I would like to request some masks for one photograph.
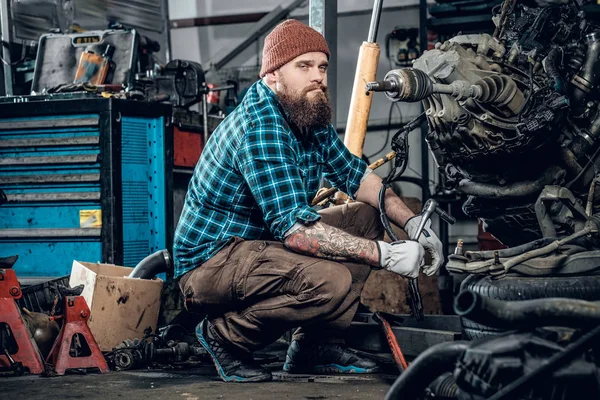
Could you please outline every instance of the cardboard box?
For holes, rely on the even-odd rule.
[[[126,339],[143,338],[144,330],[149,327],[155,332],[160,308],[163,281],[159,279],[152,280],[127,278],[133,268],[122,267],[110,264],[103,264],[73,261],[69,284],[73,287],[83,284],[85,285],[82,295],[85,299],[91,311],[90,318],[88,322],[90,329],[102,351],[110,351]]]

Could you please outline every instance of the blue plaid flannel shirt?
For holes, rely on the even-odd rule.
[[[299,140],[288,124],[276,96],[265,83],[259,80],[249,90],[241,103],[215,130],[204,148],[189,185],[183,209],[175,234],[174,245],[175,277],[179,277],[204,263],[237,236],[247,240],[268,239],[283,240],[284,234],[297,222],[304,223],[318,220],[320,216],[309,204],[319,187],[322,175],[333,185],[353,197],[358,189],[367,166],[363,160],[351,154],[340,140],[333,126],[314,129],[307,140]]]

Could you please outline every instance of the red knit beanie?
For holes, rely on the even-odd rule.
[[[330,53],[325,38],[318,32],[312,28],[296,20],[289,19],[283,22],[278,25],[265,37],[262,60],[262,67],[260,73],[260,78],[264,77],[267,73],[274,71],[295,58],[303,54],[311,52],[321,52],[326,54],[329,59]]]

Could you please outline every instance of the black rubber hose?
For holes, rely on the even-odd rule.
[[[477,182],[467,179],[461,179],[458,183],[458,191],[472,196],[494,199],[510,197],[511,198],[523,197],[533,195],[537,196],[542,189],[557,179],[562,170],[560,167],[552,166],[545,171],[539,178],[533,181],[522,181],[504,185]]]
[[[172,259],[167,250],[160,250],[146,257],[138,263],[132,272],[130,273],[129,278],[153,279],[158,274],[172,270]]]
[[[458,387],[455,381],[454,377],[452,373],[448,372],[440,376],[431,383],[428,387],[428,389],[433,397],[431,398],[443,400],[448,399],[456,399],[458,396]]]
[[[385,398],[387,400],[413,399],[422,396],[423,392],[428,385],[439,376],[444,373],[453,371],[456,362],[459,356],[465,351],[469,344],[467,341],[450,342],[440,343],[429,348],[419,355],[409,367],[409,368],[398,377],[388,392]]]
[[[558,48],[554,47],[548,54],[545,60],[544,59],[543,66],[545,67],[545,71],[548,76],[549,80],[549,86],[556,92],[561,94],[565,93],[565,85],[556,65],[560,54]]]
[[[511,329],[529,329],[546,326],[559,326],[575,328],[591,328],[600,324],[600,302],[593,302],[575,299],[563,298],[548,298],[520,301],[506,301],[488,298],[472,291],[463,291],[456,297],[454,307],[456,314],[480,324],[496,328]]]

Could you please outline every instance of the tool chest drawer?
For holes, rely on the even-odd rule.
[[[170,248],[172,233],[172,132],[170,124],[170,107],[123,100],[93,98],[70,100],[13,104],[0,104],[0,183],[4,204],[0,205],[0,256],[20,255],[15,268],[20,277],[55,277],[70,273],[73,260],[78,260],[134,266],[147,255],[164,248]]]

